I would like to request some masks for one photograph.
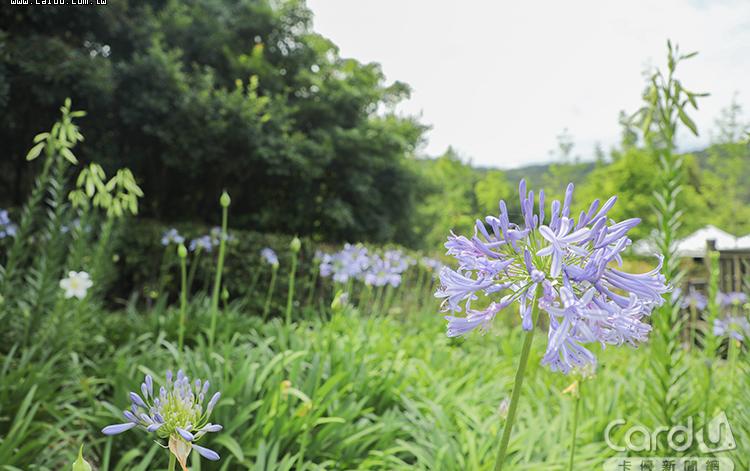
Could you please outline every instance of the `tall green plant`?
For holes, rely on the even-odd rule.
[[[663,272],[671,286],[678,286],[683,276],[678,255],[675,250],[675,243],[682,221],[681,200],[680,196],[684,184],[682,156],[676,153],[676,137],[680,124],[697,136],[697,127],[687,113],[690,108],[697,109],[697,98],[706,95],[689,91],[676,76],[677,66],[683,61],[694,57],[697,53],[682,54],[677,46],[667,42],[667,71],[656,70],[651,76],[644,97],[645,105],[636,113],[647,148],[659,163],[659,189],[654,195],[658,229],[656,243],[659,253],[663,254]],[[674,297],[652,314],[653,325],[651,365],[648,396],[653,405],[649,409],[656,424],[670,427],[679,422],[683,410],[680,403],[680,392],[686,370],[680,340],[682,329],[679,300]]]
[[[227,192],[223,192],[220,198],[220,203],[222,210],[222,219],[221,232],[219,236],[219,250],[217,264],[211,301],[211,319],[209,335],[209,344],[213,346],[217,321],[220,290],[224,264],[224,260],[226,251],[227,229],[228,223],[228,209],[231,203],[231,198]]]

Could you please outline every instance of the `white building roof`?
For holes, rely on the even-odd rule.
[[[717,250],[750,249],[750,234],[743,237],[737,237],[712,225],[707,225],[688,236],[676,242],[676,251],[679,256],[684,257],[688,257],[701,258],[705,256],[707,241],[711,240],[715,241]],[[644,240],[633,244],[633,251],[638,255],[653,255],[656,251],[655,246],[652,241]]]

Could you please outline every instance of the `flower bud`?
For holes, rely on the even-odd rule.
[[[227,302],[229,298],[230,294],[227,288],[223,288],[221,295],[221,298],[223,302]]]
[[[87,461],[83,459],[82,453],[83,445],[80,446],[78,457],[72,465],[72,471],[92,471],[92,467],[90,465]]]
[[[510,403],[510,399],[506,397],[501,402],[498,407],[498,413],[503,420],[507,418],[509,411]]]
[[[293,253],[297,253],[300,251],[301,247],[301,242],[299,238],[295,236],[290,243],[290,249],[291,249]]]
[[[225,190],[221,195],[220,199],[220,203],[223,208],[225,208],[229,207],[231,203],[231,199],[229,195]]]
[[[179,258],[184,259],[187,257],[187,249],[184,244],[179,244],[177,251]]]
[[[346,306],[348,304],[348,300],[349,296],[347,292],[342,292],[344,291],[339,290],[336,294],[331,304],[331,309],[335,312],[339,312],[343,310]]]

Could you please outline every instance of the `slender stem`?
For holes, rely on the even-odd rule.
[[[179,351],[182,352],[184,341],[184,336],[186,319],[187,301],[187,276],[186,257],[180,257],[181,275],[181,284],[179,328],[178,341]]]
[[[278,265],[272,265],[272,273],[270,282],[264,306],[263,315],[263,320],[266,320],[270,310],[271,301],[272,299],[276,281],[276,277],[278,268]]]
[[[222,222],[219,245],[219,252],[212,296],[211,313],[211,322],[209,338],[209,345],[213,347],[217,320],[218,311],[219,293],[221,284],[226,246],[228,218],[228,206],[222,206]]]
[[[517,410],[521,391],[536,326],[538,315],[538,306],[536,300],[539,288],[537,288],[537,292],[532,303],[532,327],[526,334],[523,345],[519,365],[516,374],[506,421],[501,441],[498,451],[497,460],[495,466],[495,471],[502,471],[510,438]]]
[[[689,351],[692,351],[694,347],[695,341],[696,332],[697,312],[696,306],[691,303],[690,308],[690,313],[689,336],[689,342],[688,347]]]
[[[308,286],[308,293],[307,300],[305,304],[306,306],[310,306],[312,304],[312,300],[316,290],[318,273],[318,265],[313,264],[311,280]]]
[[[191,265],[188,277],[187,284],[187,291],[190,292],[192,291],[192,287],[196,274],[199,264],[200,256],[202,252],[202,247],[198,246],[195,251],[194,255],[192,258]]]
[[[297,266],[297,253],[293,251],[292,257],[292,261],[291,270],[289,276],[289,283],[287,300],[285,318],[287,325],[291,324],[291,315],[293,303],[294,294],[295,286],[295,277]]]
[[[176,463],[176,459],[174,454],[170,452],[169,457],[170,455],[169,462],[168,471],[175,471]]]
[[[574,468],[575,454],[578,422],[581,399],[583,380],[580,380],[577,387],[578,389],[575,394],[575,402],[572,429],[571,443],[570,448],[570,455],[568,471],[573,471]]]
[[[739,342],[735,339],[729,336],[728,341],[728,350],[727,354],[729,365],[730,370],[729,375],[729,396],[734,398],[735,380],[735,375],[738,356],[739,351]]]

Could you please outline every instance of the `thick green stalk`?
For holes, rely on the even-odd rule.
[[[690,308],[690,314],[689,337],[689,342],[688,346],[689,352],[693,350],[695,343],[696,334],[697,312],[696,306],[691,303]]]
[[[187,274],[186,257],[180,256],[181,280],[180,309],[178,343],[179,351],[182,352],[184,343],[184,336],[186,320],[187,300]],[[184,248],[184,245],[179,247]]]
[[[272,265],[272,273],[271,278],[268,289],[266,299],[264,306],[263,316],[263,320],[266,320],[270,310],[271,301],[273,296],[273,293],[275,288],[276,278],[278,267],[278,265]]]
[[[215,276],[211,304],[211,321],[209,337],[209,345],[213,346],[217,321],[220,288],[222,279],[226,246],[228,219],[228,205],[222,205],[222,222],[219,245],[219,250],[216,273]]]
[[[526,334],[522,349],[518,368],[516,374],[506,421],[501,441],[499,446],[496,464],[495,465],[495,471],[502,471],[513,426],[517,410],[526,369],[531,349],[538,316],[538,306],[536,301],[539,288],[537,288],[537,292],[532,303],[532,327]]]
[[[293,251],[291,270],[289,276],[288,292],[286,308],[285,317],[286,323],[287,325],[291,324],[291,318],[295,286],[295,277],[297,266],[297,253]]]
[[[316,290],[318,275],[318,268],[317,264],[313,264],[312,272],[310,282],[308,285],[308,292],[307,299],[305,305],[310,306]]]
[[[169,462],[168,471],[175,471],[176,461],[175,455],[170,452],[169,457],[170,455]]]
[[[575,452],[576,446],[577,430],[579,415],[580,404],[581,400],[582,388],[583,380],[579,380],[577,387],[577,390],[574,394],[574,398],[575,402],[572,428],[572,432],[570,448],[571,449],[569,462],[568,471],[574,471]]]

